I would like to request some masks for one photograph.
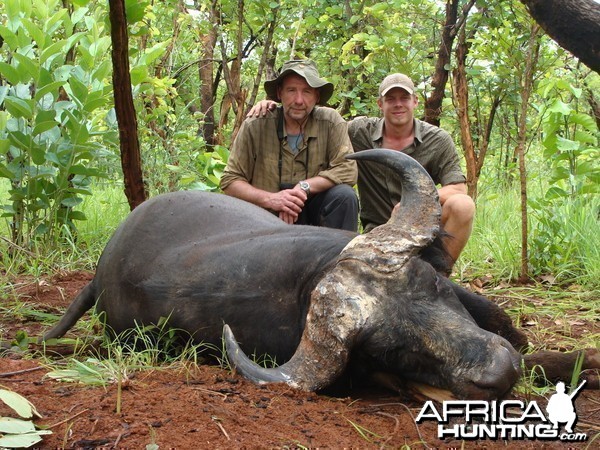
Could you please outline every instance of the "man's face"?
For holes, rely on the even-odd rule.
[[[306,119],[320,99],[320,94],[318,90],[310,86],[303,77],[295,74],[290,74],[284,78],[282,84],[278,88],[278,94],[281,101],[286,118],[296,121],[302,122]]]
[[[418,98],[401,88],[393,88],[387,92],[384,96],[378,99],[378,104],[383,114],[386,123],[393,126],[398,126],[412,123],[414,116],[413,112],[418,103]]]

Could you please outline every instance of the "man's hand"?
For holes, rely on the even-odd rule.
[[[282,220],[291,224],[295,223],[304,206],[307,199],[307,194],[297,184],[293,189],[288,189],[273,193],[259,189],[254,187],[244,180],[236,180],[224,189],[225,194],[236,197],[254,204],[260,207],[277,213]]]
[[[247,118],[253,117],[266,116],[267,112],[273,110],[277,107],[277,103],[273,101],[269,100],[262,100],[252,107],[247,114]]]
[[[276,212],[278,212],[280,219],[289,224],[293,224],[297,221],[298,217],[302,210],[307,199],[307,194],[297,186],[292,189],[288,189],[270,194],[266,204],[266,208]]]

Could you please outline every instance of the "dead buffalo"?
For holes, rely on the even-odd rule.
[[[521,356],[501,334],[518,346],[525,343],[506,315],[488,300],[465,291],[437,273],[423,255],[439,232],[440,207],[435,186],[423,168],[408,156],[390,150],[370,150],[352,156],[384,163],[396,170],[403,183],[402,203],[396,207],[390,221],[365,236],[326,228],[287,225],[273,215],[253,205],[224,195],[189,191],[159,195],[136,208],[114,234],[101,255],[95,277],[74,300],[58,324],[45,335],[44,339],[62,336],[90,307],[103,312],[106,323],[114,333],[169,317],[169,326],[189,332],[195,341],[221,345],[224,331],[231,361],[246,377],[258,382],[282,382],[306,390],[317,390],[333,384],[351,364],[367,372],[386,372],[451,390],[456,396],[468,398],[497,398],[507,393],[519,377]],[[273,369],[262,369],[246,359],[233,338],[232,329],[245,352],[270,356],[285,364]]]

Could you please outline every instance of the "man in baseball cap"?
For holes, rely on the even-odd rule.
[[[379,95],[377,103],[382,114],[382,118],[358,117],[349,122],[349,134],[355,152],[373,148],[385,148],[404,152],[419,162],[427,171],[438,186],[438,192],[442,209],[442,225],[448,236],[444,237],[444,244],[449,254],[449,267],[453,265],[465,246],[471,233],[475,210],[474,202],[467,194],[466,179],[462,171],[458,154],[450,135],[442,129],[422,121],[414,117],[414,111],[418,104],[414,83],[406,74],[394,73],[385,77],[379,87]],[[400,201],[402,189],[400,182],[394,174],[371,162],[360,161],[358,185],[361,203],[361,222],[366,232],[387,222],[395,205]]]
[[[358,224],[358,199],[352,187],[356,182],[357,170],[355,161],[345,159],[345,155],[352,153],[352,146],[348,137],[347,124],[336,110],[324,106],[333,93],[333,84],[321,78],[314,62],[310,60],[294,60],[284,63],[277,78],[263,83],[268,98],[281,102],[281,106],[260,117],[247,118],[242,125],[232,145],[229,159],[221,180],[221,188],[227,194],[251,202],[272,212],[288,224],[296,223],[330,227],[356,231]]]

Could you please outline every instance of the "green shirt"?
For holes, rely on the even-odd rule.
[[[280,107],[264,116],[245,119],[232,145],[229,159],[221,180],[221,188],[225,190],[234,180],[243,180],[260,189],[271,192],[277,192],[281,183],[295,184],[299,181],[316,176],[324,177],[337,185],[343,183],[353,186],[357,179],[357,169],[355,161],[345,159],[345,155],[352,153],[352,146],[349,139],[346,122],[335,110],[327,107],[315,107],[309,116],[303,131],[303,139],[296,154],[291,150],[287,141],[287,134],[284,127],[281,143],[278,137],[277,130],[278,118],[282,111]],[[281,153],[281,180],[279,165]]]
[[[416,159],[427,171],[435,183],[442,186],[453,184],[465,183],[466,179],[461,169],[459,157],[451,137],[446,131],[425,122],[415,119],[415,137],[414,142],[401,151]],[[401,184],[394,170],[373,162],[366,162],[360,161],[358,165],[359,175],[358,185],[361,204],[361,222],[365,231],[369,231],[375,227],[387,222],[391,214],[393,208],[401,199]],[[384,118],[357,117],[348,124],[349,134],[355,152],[369,149],[382,147]]]

